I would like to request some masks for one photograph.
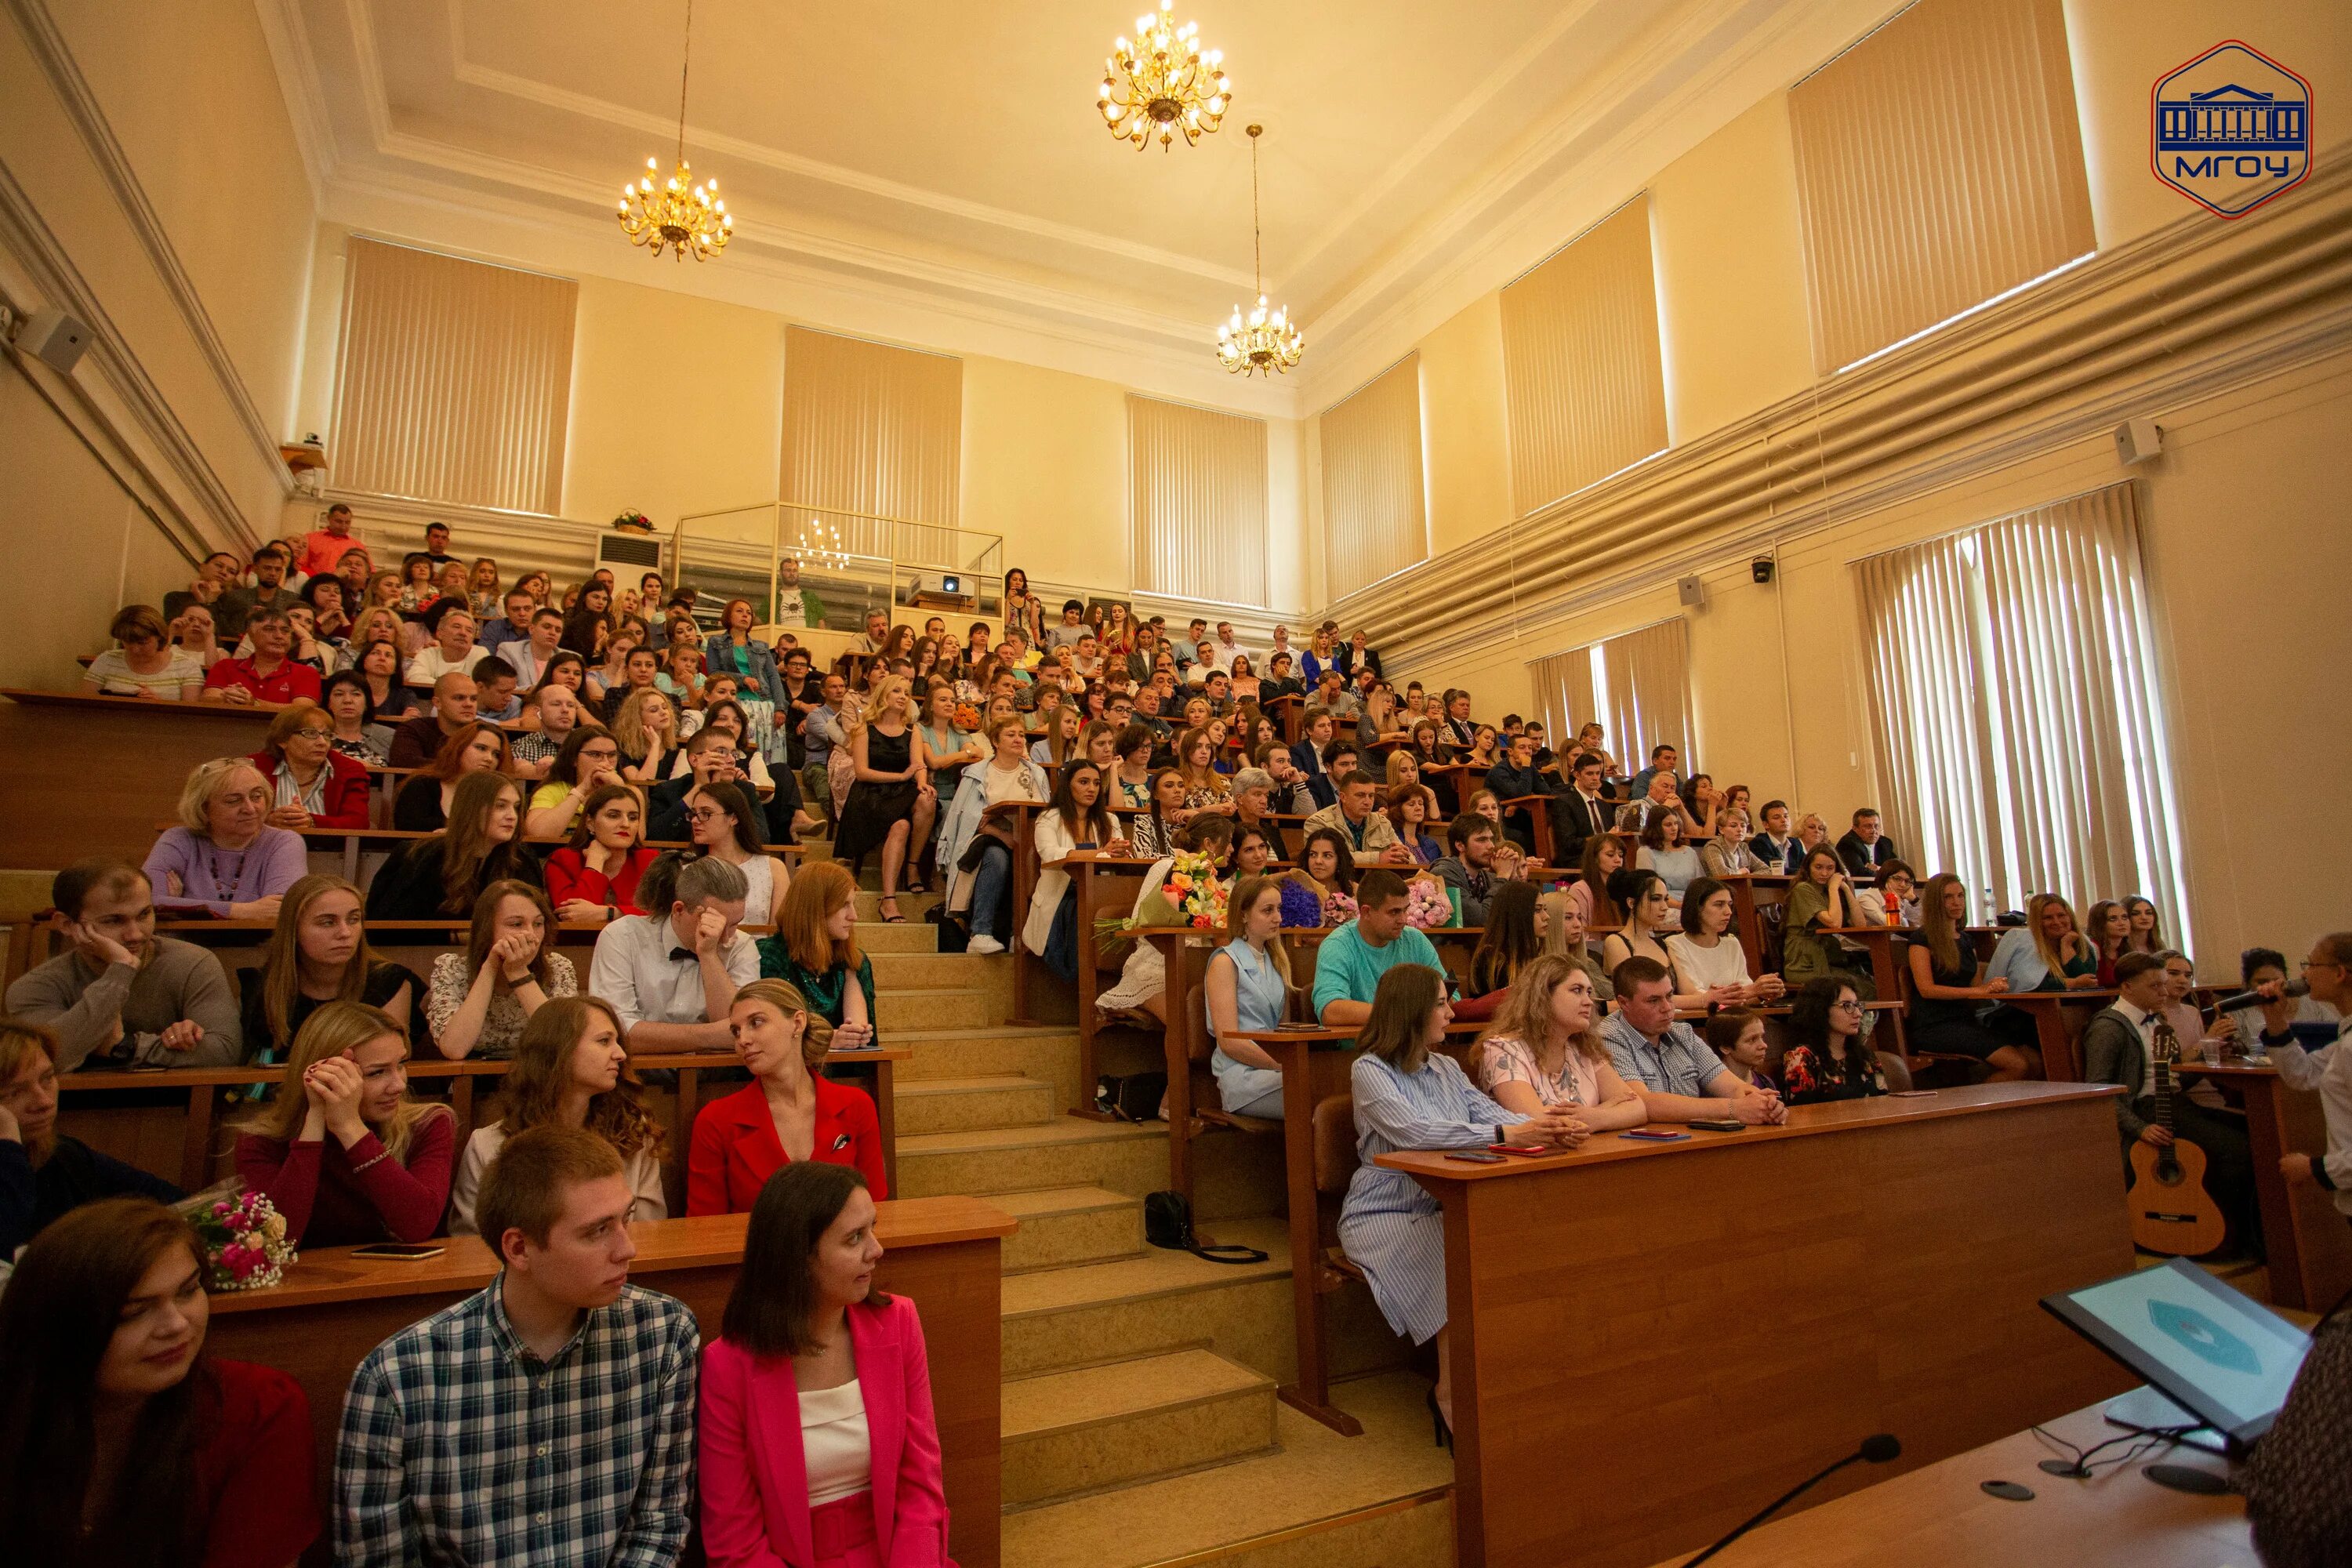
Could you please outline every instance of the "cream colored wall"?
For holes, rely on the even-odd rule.
[[[1421,343],[1420,380],[1425,447],[1424,481],[1430,502],[1430,529],[1433,552],[1441,553],[1503,525],[1510,516],[1500,294],[1486,294],[1451,319]]]
[[[1021,566],[1039,582],[1125,589],[1133,584],[1126,465],[1127,423],[1125,391],[1116,384],[987,357],[964,358],[961,525],[1004,536],[1005,567]]]

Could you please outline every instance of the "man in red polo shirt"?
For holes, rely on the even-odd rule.
[[[255,647],[251,658],[222,658],[207,671],[202,700],[236,705],[283,705],[302,698],[316,702],[320,697],[320,677],[314,668],[292,661],[288,658],[292,639],[291,621],[285,612],[273,608],[254,611],[245,625]]]
[[[352,535],[352,513],[348,504],[337,503],[329,509],[324,530],[310,531],[305,538],[305,549],[299,567],[306,576],[335,572],[343,554],[361,543]]]

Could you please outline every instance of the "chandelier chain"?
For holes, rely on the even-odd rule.
[[[686,163],[684,141],[686,125],[688,76],[690,71],[692,0],[686,0],[684,47],[682,51],[677,160],[681,165]]]
[[[1218,332],[1217,351],[1220,363],[1233,374],[1283,374],[1298,363],[1303,353],[1303,337],[1283,308],[1269,308],[1264,282],[1261,181],[1257,146],[1265,126],[1254,123],[1246,127],[1251,145],[1254,281],[1256,294],[1255,307],[1246,313],[1238,306]]]

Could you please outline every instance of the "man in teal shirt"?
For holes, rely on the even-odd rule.
[[[1318,1019],[1326,1028],[1351,1028],[1366,1023],[1380,979],[1388,970],[1399,964],[1418,963],[1445,973],[1438,952],[1423,933],[1407,925],[1408,893],[1403,879],[1387,868],[1374,868],[1363,873],[1358,886],[1359,917],[1333,932],[1318,950],[1312,996]]]

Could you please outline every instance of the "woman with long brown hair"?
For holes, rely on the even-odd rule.
[[[289,1241],[318,1247],[381,1241],[416,1242],[437,1234],[450,1185],[455,1120],[447,1106],[415,1100],[407,1094],[408,1042],[405,1030],[380,1010],[356,1003],[336,1002],[320,1006],[296,1036],[278,1097],[237,1125],[236,1167],[246,1186],[268,1197],[285,1220]]]
[[[509,744],[501,727],[478,721],[464,726],[445,740],[430,761],[403,784],[394,802],[393,826],[404,832],[435,832],[446,826],[459,781],[471,774],[488,773],[512,777],[514,769]]]
[[[412,1028],[420,983],[406,967],[379,959],[367,944],[360,889],[339,876],[312,874],[299,879],[282,899],[275,925],[257,967],[246,973],[241,988],[242,1036],[248,1057],[260,1066],[285,1060],[297,1032],[317,1008],[331,1001],[356,1002],[378,1008],[404,1028]]]
[[[599,998],[573,996],[550,1002],[532,1016],[499,1093],[500,1120],[474,1131],[460,1160],[451,1192],[449,1228],[452,1235],[475,1234],[475,1205],[485,1173],[510,1137],[543,1124],[584,1128],[611,1143],[621,1155],[635,1201],[628,1216],[632,1222],[667,1218],[661,1155],[665,1137],[659,1123],[642,1103],[642,1088],[630,1067],[620,1018],[612,1005]]]
[[[0,1528],[12,1561],[51,1568],[282,1568],[300,1556],[319,1534],[312,1468],[315,1447],[309,1405],[299,1384],[278,1369],[205,1355],[208,1312],[201,1246],[185,1218],[151,1198],[117,1197],[85,1205],[47,1226],[25,1251],[0,1301]]]
[[[657,853],[645,845],[645,798],[640,785],[610,782],[588,792],[567,844],[550,858],[545,868],[548,895],[562,922],[573,924],[603,924],[620,916],[643,912],[635,902],[638,883]]]
[[[1986,1062],[1992,1069],[1991,1081],[2009,1081],[2043,1076],[2039,1053],[2029,1044],[2034,1037],[2032,1019],[2021,1013],[2019,1037],[2006,1038],[1984,1020],[1984,1007],[2010,993],[2010,980],[1996,976],[1979,984],[1979,960],[1966,931],[1969,905],[1966,884],[1958,875],[1946,871],[1929,879],[1920,897],[1920,931],[1906,944],[1905,961],[1914,986],[1906,1018],[1906,1037],[1914,1052],[1963,1055]]]
[[[1524,966],[1473,1052],[1478,1085],[1503,1105],[1523,1115],[1571,1105],[1590,1131],[1639,1127],[1646,1119],[1645,1104],[1617,1073],[1599,1031],[1600,1004],[1588,972],[1566,955],[1541,955]]]
[[[556,920],[544,890],[530,883],[509,879],[488,884],[473,906],[466,952],[444,952],[435,958],[424,1007],[436,1047],[446,1058],[502,1059],[515,1054],[530,1019],[551,999],[577,994],[577,974],[571,960],[553,947]]]
[[[514,879],[542,887],[544,879],[538,861],[520,848],[521,787],[511,778],[496,772],[478,772],[461,777],[454,795],[446,828],[414,845],[398,862],[381,869],[369,889],[368,912],[370,919],[425,921],[467,917],[483,888],[497,880]]]

